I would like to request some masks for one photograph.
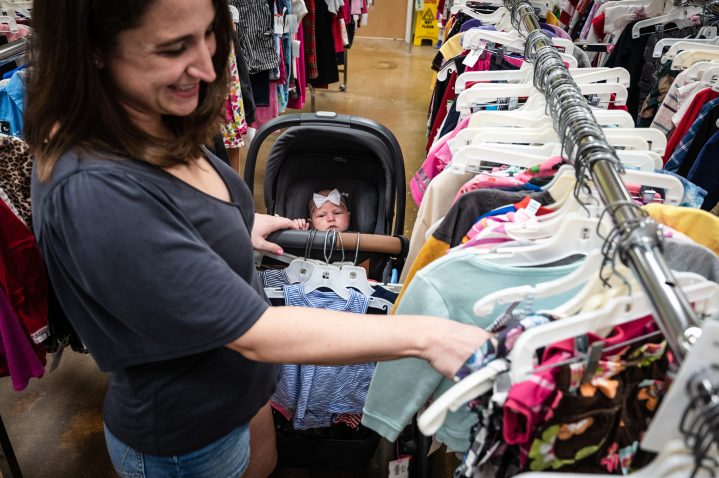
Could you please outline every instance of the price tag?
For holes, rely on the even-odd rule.
[[[400,458],[389,463],[389,478],[409,478],[409,470],[410,456]]]
[[[273,29],[275,34],[279,35],[283,35],[285,27],[284,23],[284,16],[281,14],[275,14],[274,17],[274,25]]]
[[[290,14],[287,18],[286,27],[284,33],[288,33],[295,34],[298,32],[299,28],[299,24],[297,16],[294,14]]]
[[[538,211],[541,206],[541,203],[533,199],[529,202],[529,204],[526,208],[527,212],[532,216],[536,216],[536,215]]]
[[[463,62],[463,64],[470,68],[474,66],[477,62],[482,54],[483,50],[479,49],[473,49],[465,58]]]

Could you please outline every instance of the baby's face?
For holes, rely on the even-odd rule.
[[[321,208],[314,208],[311,214],[311,220],[313,228],[319,231],[327,231],[333,229],[343,232],[349,228],[350,218],[350,214],[344,206],[337,206],[327,201]]]

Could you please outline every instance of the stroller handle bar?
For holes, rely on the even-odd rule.
[[[333,112],[319,111],[315,113],[303,113],[279,116],[263,125],[256,133],[249,146],[247,156],[244,173],[244,179],[251,192],[254,192],[254,176],[256,163],[262,143],[271,134],[276,131],[297,126],[333,126],[345,127],[362,131],[375,135],[384,143],[393,157],[399,159],[395,178],[396,200],[397,204],[394,230],[396,235],[402,234],[404,230],[404,215],[406,200],[405,172],[402,152],[399,144],[393,133],[386,127],[372,120],[348,115],[340,115]]]
[[[336,248],[340,243],[347,253],[357,249],[361,252],[368,252],[399,256],[406,255],[409,240],[402,236],[392,236],[351,232],[319,231],[291,230],[283,230],[270,234],[267,239],[285,248],[322,250],[329,248]]]

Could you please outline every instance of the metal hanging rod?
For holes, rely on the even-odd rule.
[[[533,8],[524,0],[505,0],[505,6],[511,11],[514,27],[521,31],[522,27],[528,33],[524,57],[534,62],[534,86],[546,96],[549,113],[569,159],[575,165],[579,183],[591,178],[619,233],[618,251],[621,258],[637,276],[641,285],[652,303],[660,328],[677,358],[680,362],[701,333],[694,312],[681,290],[675,286],[676,282],[661,253],[662,244],[657,225],[646,213],[633,202],[620,177],[622,168],[614,149],[609,145],[586,100],[582,95],[548,36],[541,29]]]
[[[26,54],[30,48],[30,39],[27,37],[23,37],[4,45],[0,46],[0,65],[16,60]]]

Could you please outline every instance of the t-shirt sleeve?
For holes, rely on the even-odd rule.
[[[363,412],[362,423],[390,441],[395,441],[405,426],[410,423],[411,419],[430,397],[442,380],[442,376],[426,361],[414,358],[405,358],[392,361],[378,363],[369,389]],[[448,317],[449,313],[444,301],[435,288],[421,276],[417,276],[407,289],[407,293],[397,309],[397,314],[411,314],[416,313],[444,317]]]
[[[57,289],[62,305],[86,346],[103,370],[113,369],[196,354],[226,345],[246,332],[268,307],[263,297],[205,242],[189,221],[174,206],[171,198],[139,181],[129,181],[120,173],[104,171],[85,171],[73,175],[55,187],[45,200],[39,237],[53,283]]]

